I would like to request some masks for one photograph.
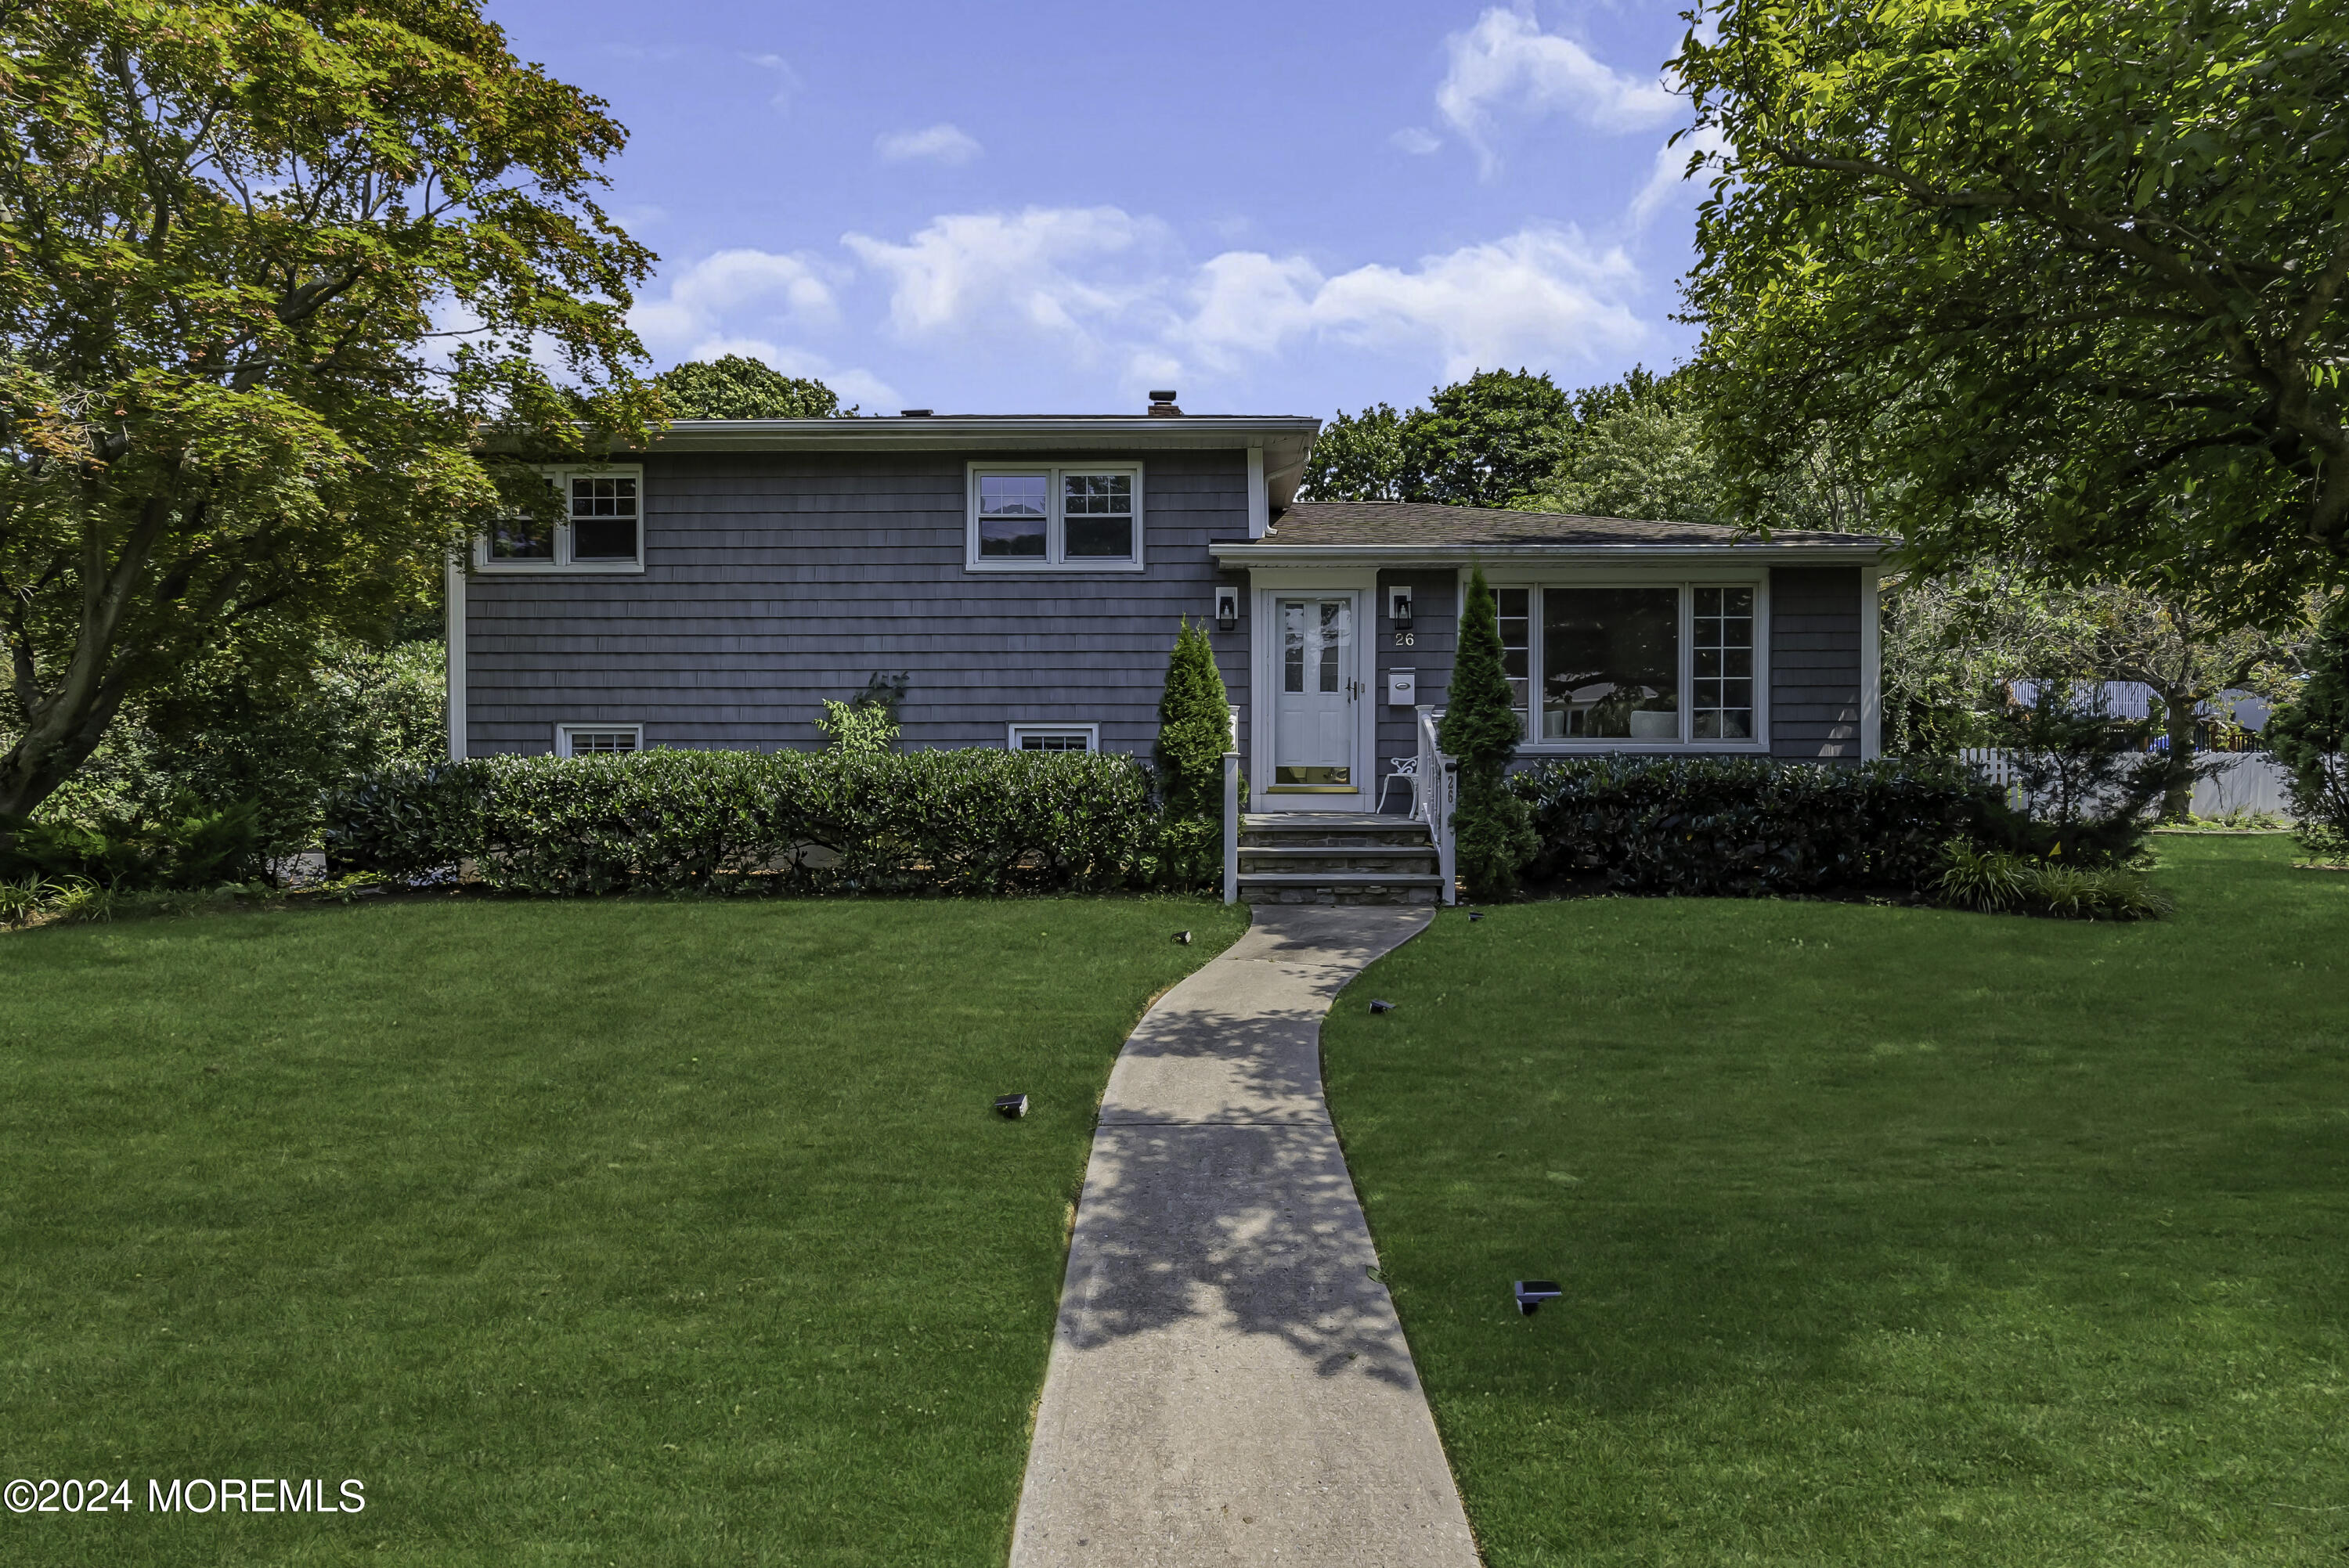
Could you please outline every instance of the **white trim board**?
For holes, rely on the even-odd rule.
[[[445,678],[444,716],[449,759],[459,762],[466,758],[468,747],[467,618],[467,574],[464,556],[452,551],[447,562],[444,617]]]

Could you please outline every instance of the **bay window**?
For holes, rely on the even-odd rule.
[[[1568,749],[1684,744],[1759,748],[1764,738],[1757,711],[1759,588],[1754,583],[1622,583],[1495,587],[1495,591],[1505,670],[1527,747]]]

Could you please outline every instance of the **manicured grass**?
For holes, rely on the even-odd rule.
[[[1068,1222],[1107,1068],[1146,1001],[1237,936],[1240,916],[1210,904],[1077,899],[967,903],[444,902],[41,930],[0,941],[0,1477],[129,1477],[143,1509],[146,1478],[358,1478],[363,1514],[0,1516],[0,1561],[120,1564],[238,1563],[998,1564],[1002,1559],[1050,1336]],[[993,1095],[1031,1093],[1025,1122],[993,1116]]]
[[[2349,878],[2291,870],[2288,839],[2166,839],[2158,878],[2180,907],[2160,924],[2089,924],[1824,903],[1605,899],[1498,908],[1475,925],[1452,912],[1350,990],[1324,1034],[1334,1112],[1472,1519],[1495,1568],[1550,1564],[2340,1564],[2349,1552]],[[1506,1295],[1515,1276],[1557,1276],[1566,1298],[1522,1319]],[[1400,1004],[1372,1018],[1366,994]]]

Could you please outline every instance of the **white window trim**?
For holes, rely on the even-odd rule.
[[[1518,756],[1532,757],[1629,753],[1768,755],[1770,748],[1770,607],[1768,573],[1753,568],[1710,571],[1692,568],[1661,571],[1624,568],[1560,574],[1523,568],[1486,573],[1490,588],[1673,587],[1679,592],[1678,663],[1680,738],[1671,740],[1622,738],[1576,739],[1541,738],[1533,733],[1519,740]],[[1746,740],[1691,739],[1694,688],[1693,591],[1700,587],[1748,587],[1754,593],[1754,737]],[[1537,603],[1529,605],[1528,646],[1529,696],[1526,725],[1529,733],[1539,728],[1543,619]],[[1464,616],[1470,573],[1459,573],[1457,602]]]
[[[1070,723],[1026,722],[1009,724],[1007,727],[1007,748],[1015,752],[1022,750],[1022,739],[1029,734],[1083,735],[1086,740],[1085,750],[1097,753],[1100,749],[1099,724],[1095,723]]]
[[[641,574],[645,572],[647,500],[642,464],[574,464],[540,465],[538,470],[563,497],[563,516],[555,523],[555,553],[552,560],[513,560],[492,557],[488,534],[477,535],[472,547],[473,569],[483,573],[524,575],[536,574],[585,575]],[[605,560],[577,562],[571,560],[571,538],[569,480],[575,475],[636,479],[637,490],[637,553],[634,562]]]
[[[644,748],[642,724],[578,722],[555,725],[555,756],[566,758],[574,756],[572,747],[574,733],[585,732],[600,733],[626,732],[633,736],[634,750],[641,752]]]
[[[966,503],[966,571],[977,573],[1039,573],[1073,574],[1138,573],[1144,570],[1145,501],[1143,465],[1133,461],[1027,463],[995,461],[973,461],[967,464]],[[1128,474],[1133,480],[1134,554],[1131,560],[1063,559],[1063,477],[1071,474]],[[979,553],[979,479],[987,475],[1031,475],[1047,474],[1050,510],[1046,521],[1047,555],[1041,560],[983,560]]]

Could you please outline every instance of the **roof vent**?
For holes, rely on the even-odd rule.
[[[1175,405],[1176,390],[1153,390],[1148,394],[1151,400],[1147,414],[1153,417],[1181,417],[1183,411]]]
[[[929,408],[913,408],[909,407],[901,409],[901,417],[911,418],[926,418],[933,416],[933,410]]]

